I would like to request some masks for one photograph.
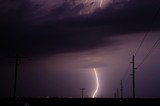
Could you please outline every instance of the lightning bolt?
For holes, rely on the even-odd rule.
[[[94,72],[96,79],[96,89],[94,93],[93,94],[92,98],[95,98],[96,93],[97,94],[99,87],[99,81],[96,69],[94,67]]]

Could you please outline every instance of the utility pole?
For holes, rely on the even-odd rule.
[[[84,98],[84,92],[85,88],[82,88],[80,89],[82,94],[82,98]]]
[[[133,65],[132,69],[133,73],[132,72],[133,82],[133,98],[135,98],[135,68],[136,70],[135,65],[135,56],[133,54],[132,58],[132,62],[131,62]]]
[[[28,57],[21,57],[18,55],[14,56],[16,57],[10,57],[15,59],[15,76],[14,81],[14,85],[13,89],[14,87],[13,97],[16,98],[17,86],[17,75],[18,71],[19,59],[26,58]]]
[[[121,79],[121,99],[123,99],[123,83]]]

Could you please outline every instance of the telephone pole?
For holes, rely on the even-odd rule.
[[[135,98],[135,68],[136,70],[135,65],[135,56],[133,54],[132,58],[132,62],[131,62],[133,65],[132,69],[133,73],[132,72],[133,82],[133,98]]]
[[[85,88],[82,88],[80,89],[82,94],[82,98],[84,98],[84,92]]]
[[[18,55],[14,56],[16,57],[10,57],[15,59],[15,73],[14,84],[14,88],[13,86],[14,90],[13,93],[13,97],[16,98],[17,86],[17,75],[18,71],[19,59],[26,58],[28,57],[21,57]]]
[[[121,99],[123,99],[123,83],[121,79]]]

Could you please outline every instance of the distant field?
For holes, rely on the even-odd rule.
[[[160,104],[160,99],[126,99],[128,98],[122,99],[105,98],[94,98],[96,99],[90,98],[82,98],[84,99],[80,98],[15,98],[17,99],[11,98],[1,98],[0,101],[0,106],[11,106],[15,105],[18,106],[38,106],[36,105],[40,106],[41,105],[45,106],[62,105],[67,105],[65,106],[72,105],[100,105],[100,106],[109,104],[112,105],[117,105],[115,104],[120,105],[147,105]]]

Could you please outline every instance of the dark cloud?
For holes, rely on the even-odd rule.
[[[35,96],[39,95],[56,96],[68,96],[79,97],[79,88],[85,87],[88,94],[93,92],[88,92],[93,90],[94,86],[93,75],[87,70],[92,70],[93,67],[97,68],[98,72],[101,77],[101,87],[102,91],[100,93],[106,97],[112,97],[114,92],[117,88],[122,77],[125,72],[129,62],[131,61],[131,56],[137,47],[143,36],[142,34],[147,31],[152,22],[157,11],[160,6],[160,1],[156,0],[153,1],[149,0],[129,0],[129,3],[124,0],[120,0],[121,2],[112,3],[105,8],[101,9],[97,9],[93,14],[82,14],[84,15],[76,14],[85,6],[81,4],[74,6],[67,2],[55,6],[50,2],[53,0],[0,0],[0,56],[12,56],[18,53],[22,55],[28,56],[32,58],[19,60],[17,90],[17,95],[22,96]],[[157,86],[158,80],[160,76],[158,73],[159,71],[159,51],[158,46],[145,63],[141,67],[136,70],[136,83],[137,97],[159,97],[159,86]],[[1,96],[11,95],[14,76],[15,60],[8,58],[0,58],[1,78],[0,76],[1,89]],[[158,14],[154,23],[151,29],[153,36],[147,36],[147,37],[138,54],[135,59],[135,66],[137,66],[145,56],[149,49],[159,37],[159,32],[155,32],[160,30],[160,14]],[[130,86],[124,86],[125,91],[124,94],[125,97],[129,96],[132,91],[132,87],[129,80],[131,79],[129,70],[126,79],[124,79],[124,83]],[[48,55],[44,57],[33,57],[42,54]],[[30,1],[39,1],[37,4]],[[41,1],[45,1],[44,4],[39,2]],[[58,4],[58,0],[55,0]],[[130,69],[132,69],[131,65]]]
[[[1,38],[0,42],[1,48],[1,54],[7,54],[5,53],[13,54],[17,53],[23,54],[52,53],[69,52],[92,49],[101,46],[112,46],[113,44],[117,44],[116,42],[111,40],[110,38],[117,35],[134,33],[146,31],[151,24],[158,9],[160,3],[158,0],[153,2],[149,0],[130,0],[129,2],[117,3],[113,3],[109,5],[109,6],[102,10],[97,9],[97,11],[92,14],[81,15],[77,15],[77,12],[84,6],[81,4],[73,8],[72,9],[70,4],[66,2],[56,8],[52,9],[48,12],[44,11],[39,11],[43,9],[40,5],[33,5],[26,1],[22,1],[16,0],[12,1],[9,0],[5,1],[1,1],[0,10],[0,14],[1,16],[0,21],[1,25],[0,26],[1,30],[0,32]],[[158,14],[155,22],[152,27],[152,31],[158,31],[160,27],[160,19]]]

